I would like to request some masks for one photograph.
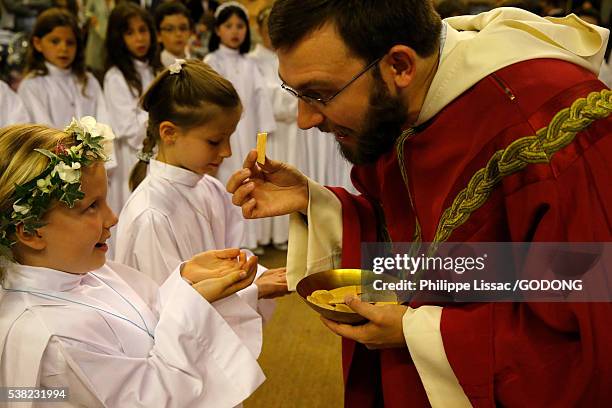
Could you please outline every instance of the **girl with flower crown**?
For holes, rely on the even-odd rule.
[[[242,4],[231,0],[220,5],[215,12],[215,22],[209,44],[210,53],[203,59],[234,85],[244,106],[244,111],[235,133],[231,140],[231,144],[233,155],[225,161],[218,171],[217,176],[224,184],[234,172],[242,167],[242,160],[256,144],[256,136],[258,132],[271,132],[275,130],[276,125],[269,96],[263,79],[254,60],[247,55],[251,45],[248,12]],[[259,245],[266,245],[270,243],[271,237],[271,225],[269,220],[261,219],[246,221],[245,239],[243,245],[248,248],[255,248]]]
[[[107,156],[102,146],[110,128],[98,124],[91,118],[73,122],[64,132],[38,125],[16,125],[0,129],[0,261],[1,283],[0,296],[0,384],[4,387],[65,387],[65,405],[95,407],[233,407],[247,398],[264,379],[253,350],[241,339],[241,318],[235,315],[236,291],[248,286],[254,278],[257,258],[248,259],[237,248],[201,253],[178,265],[160,288],[144,274],[125,266],[106,261],[107,240],[117,219],[106,201],[106,175],[103,163]],[[19,402],[19,406],[33,406],[32,402]]]
[[[26,78],[19,84],[18,93],[27,109],[33,122],[61,128],[74,117],[93,115],[104,121],[107,119],[107,111],[102,90],[98,82],[91,73],[86,72],[84,62],[84,49],[81,33],[76,18],[68,11],[56,7],[45,11],[38,16],[31,35],[26,62]]]
[[[162,68],[157,51],[157,45],[154,24],[151,17],[145,10],[130,2],[124,2],[113,8],[109,18],[105,45],[107,71],[104,78],[105,95],[110,115],[109,123],[116,134],[116,138],[114,147],[117,166],[109,175],[109,194],[111,207],[118,214],[129,196],[128,178],[131,169],[137,161],[136,154],[140,151],[145,134],[147,114],[138,107],[138,99],[155,77],[157,71]]]
[[[244,219],[239,209],[232,204],[230,196],[221,182],[211,176],[233,153],[229,143],[242,114],[242,103],[233,85],[204,63],[197,60],[178,60],[156,78],[142,97],[142,106],[149,116],[148,127],[140,162],[135,166],[130,179],[133,192],[122,211],[117,230],[116,261],[147,272],[156,282],[163,282],[171,271],[184,259],[206,250],[240,246],[244,229]],[[266,299],[287,293],[284,268],[267,271],[260,266],[261,274],[250,287],[239,293],[245,308],[260,312],[267,318],[274,305]],[[261,344],[261,322],[254,322],[249,337],[258,348]]]

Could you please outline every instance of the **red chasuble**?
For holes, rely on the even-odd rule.
[[[612,401],[612,306],[608,303],[477,303],[444,307],[440,327],[447,358],[462,388],[474,407],[508,406],[513,407],[596,407]],[[451,103],[404,143],[404,163],[424,243],[433,241],[441,215],[478,170],[485,167],[496,151],[503,150],[516,140],[528,136],[547,126],[555,115],[578,99],[606,88],[591,72],[570,63],[547,58],[514,64],[486,77]],[[482,206],[472,212],[468,220],[453,232],[447,241],[466,242],[591,242],[612,241],[612,121],[611,117],[594,122],[568,145],[554,154],[547,164],[528,164],[523,170],[503,178]],[[393,242],[411,242],[415,227],[415,217],[399,167],[396,151],[390,151],[372,165],[354,167],[352,174],[353,182],[362,195],[354,196],[341,189],[330,188],[341,201],[343,210],[343,268],[360,268],[360,243],[377,241],[376,207],[382,208],[387,229]],[[343,357],[346,388],[345,405],[349,407],[429,407],[428,398],[407,349],[370,350],[344,338]]]

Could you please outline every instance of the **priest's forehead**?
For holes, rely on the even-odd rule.
[[[298,90],[302,90],[312,86],[339,85],[344,80],[350,77],[363,65],[364,61],[352,53],[340,36],[333,24],[329,23],[314,31],[308,35],[291,48],[278,50],[279,62],[279,77],[290,86]]]

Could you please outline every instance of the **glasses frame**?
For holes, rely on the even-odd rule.
[[[294,89],[283,82],[281,85],[282,88],[292,94],[292,95],[310,105],[319,104],[323,106],[327,106],[331,101],[367,72],[375,66],[381,61],[384,56],[381,56],[373,61],[369,64],[357,74],[349,81],[336,92],[332,95],[326,98],[319,98],[307,95],[300,92]]]

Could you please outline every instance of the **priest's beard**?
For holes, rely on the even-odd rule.
[[[374,80],[368,109],[363,122],[362,131],[354,135],[355,141],[352,145],[339,143],[340,150],[343,156],[353,164],[358,165],[373,163],[381,156],[393,148],[395,142],[402,133],[402,128],[408,120],[408,108],[399,97],[391,96],[386,84],[381,77],[379,69],[375,67],[372,72]]]

